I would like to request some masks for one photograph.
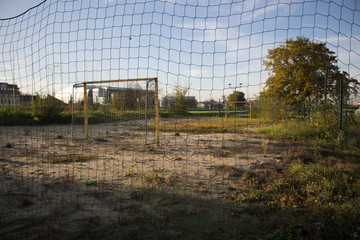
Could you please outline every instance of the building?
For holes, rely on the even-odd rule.
[[[15,106],[18,104],[20,104],[20,98],[21,94],[17,85],[13,84],[3,83],[5,82],[0,82],[0,106]]]
[[[89,105],[112,105],[117,108],[127,110],[131,110],[139,108],[145,108],[146,98],[148,98],[148,107],[151,108],[155,105],[154,94],[154,90],[148,90],[146,93],[146,90],[141,88],[124,88],[107,86],[103,87],[95,85],[87,85],[87,99]],[[73,100],[75,104],[84,101],[84,89],[82,85],[75,87],[69,87],[62,90],[56,93],[55,97],[66,103],[69,103]]]

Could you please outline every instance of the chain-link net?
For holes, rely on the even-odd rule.
[[[61,239],[134,239],[138,238],[181,239],[234,239],[264,237],[271,227],[267,225],[262,228],[260,214],[291,205],[294,212],[297,205],[286,195],[276,198],[267,197],[273,191],[288,188],[281,178],[271,186],[264,183],[275,174],[283,174],[284,153],[292,156],[291,149],[299,145],[289,140],[285,141],[260,134],[308,117],[312,109],[306,105],[316,99],[307,94],[299,107],[262,94],[274,69],[264,66],[270,49],[286,46],[287,40],[301,37],[315,43],[324,43],[337,59],[338,73],[327,63],[317,74],[325,81],[341,76],[354,80],[360,75],[360,4],[354,0],[332,1],[230,1],[186,0],[182,1],[46,0],[18,16],[0,20],[0,180],[0,238],[9,239],[38,238]],[[153,81],[107,82],[115,80],[158,78],[158,94]],[[325,114],[325,123],[338,126],[338,111],[334,119]],[[326,87],[322,96],[333,92],[337,97],[340,87]],[[291,225],[289,219],[282,229],[288,230],[290,225],[307,231],[307,225]],[[311,89],[308,85],[300,85],[291,94],[297,95],[301,89]],[[250,207],[252,202],[268,201],[261,207]],[[314,186],[303,191],[310,194],[316,191]],[[156,110],[157,100],[160,118],[157,123]],[[349,94],[346,102],[350,103],[354,96]],[[334,75],[345,70],[345,75]]]

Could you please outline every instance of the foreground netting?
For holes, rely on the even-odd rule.
[[[271,120],[264,118],[259,97],[271,72],[263,64],[269,50],[284,45],[287,39],[305,38],[317,43],[324,43],[337,56],[337,65],[352,78],[358,78],[360,71],[360,7],[358,1],[209,1],[192,0],[180,1],[122,1],[110,0],[88,1],[47,0],[17,16],[0,20],[0,145],[0,238],[9,239],[36,238],[99,239],[173,238],[188,239],[238,239],[258,231],[260,236],[269,229],[259,229],[251,214],[263,213],[257,208],[244,210],[244,203],[268,200],[276,203],[277,199],[267,199],[262,191],[271,191],[262,185],[271,175],[269,171],[282,172],[284,154],[289,154],[297,144],[261,135],[254,131],[260,127],[276,125],[275,118],[286,126],[286,119],[302,118],[308,113],[304,110],[299,116],[293,108],[283,107],[278,113],[273,109],[280,105],[275,102],[267,111],[267,115],[275,115]],[[252,171],[261,171],[262,180],[256,180]],[[279,205],[291,202],[284,194]],[[285,186],[281,179],[275,185],[280,189]],[[239,227],[246,225],[248,229],[240,232]]]

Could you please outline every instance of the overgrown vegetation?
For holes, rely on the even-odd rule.
[[[226,198],[238,203],[247,204],[246,211],[252,215],[265,219],[263,223],[263,228],[268,229],[265,238],[270,239],[353,239],[359,238],[360,210],[360,154],[350,155],[343,151],[323,149],[324,148],[307,148],[289,149],[288,153],[283,155],[284,165],[274,166],[248,171],[237,170],[238,174],[233,188],[229,190]]]
[[[45,96],[43,96],[37,95],[35,100],[33,101],[31,105],[32,109],[31,108],[31,113],[35,121],[50,123],[56,122],[57,120],[61,115],[65,107],[65,104],[61,101],[54,97],[49,95]]]
[[[303,141],[311,141],[317,144],[333,145],[335,147],[345,149],[360,150],[360,119],[355,117],[348,117],[345,122],[343,130],[339,130],[339,123],[336,114],[330,114],[325,116],[320,113],[316,113],[305,119],[288,120],[285,122],[278,122],[255,130],[255,132],[269,135]]]
[[[211,167],[230,181],[223,181],[221,193],[213,195],[211,188],[198,195],[187,189],[185,195],[183,191],[186,176],[158,170],[141,174],[129,174],[139,186],[134,187],[127,193],[120,193],[121,199],[109,201],[119,192],[106,190],[105,186],[101,181],[89,180],[81,183],[86,189],[86,194],[79,192],[80,202],[64,202],[58,210],[54,210],[50,216],[36,219],[36,224],[17,230],[16,237],[31,234],[58,236],[68,236],[74,239],[81,239],[86,235],[86,239],[116,239],[120,237],[126,239],[144,238],[169,239],[355,239],[359,238],[360,212],[360,154],[335,149],[307,145],[291,148],[283,154],[281,164],[261,166],[248,170],[238,167],[223,165]],[[110,212],[101,217],[84,213],[95,201]],[[18,207],[23,208],[36,207],[33,200],[19,199]],[[75,214],[80,220],[68,220]],[[9,231],[4,237],[11,237],[13,232]],[[111,222],[108,218],[115,213],[115,217]],[[119,205],[112,206],[118,200]],[[59,225],[59,221],[66,224]],[[79,185],[76,190],[80,191]],[[46,227],[52,225],[56,227]]]
[[[267,70],[271,70],[271,74],[267,80],[265,88],[260,94],[257,100],[261,118],[273,121],[273,126],[262,128],[256,132],[292,138],[296,140],[311,140],[317,143],[342,145],[342,147],[347,146],[349,142],[358,146],[360,139],[356,135],[352,129],[359,121],[353,114],[354,110],[345,112],[342,105],[347,106],[350,95],[358,93],[359,82],[355,79],[349,77],[348,73],[344,72],[340,72],[334,52],[330,51],[324,43],[315,43],[306,38],[299,37],[295,40],[291,39],[287,40],[285,45],[281,45],[274,49],[269,50],[267,60],[263,62]]]
[[[187,89],[176,86],[178,87],[174,88],[173,93],[171,94],[166,95],[162,100],[162,105],[165,109],[165,113],[173,115],[182,115],[187,114],[189,108],[193,109],[196,108],[197,104],[195,97],[187,97],[186,95],[188,91]]]
[[[265,223],[273,230],[268,232],[266,238],[277,239],[358,239],[360,231],[360,150],[360,118],[352,116],[346,116],[343,130],[339,130],[338,112],[330,104],[327,109],[314,109],[307,117],[295,119],[285,119],[270,126],[261,128],[255,132],[273,136],[281,137],[280,141],[290,138],[299,141],[301,145],[314,147],[295,149],[289,149],[289,152],[283,155],[283,166],[252,171],[244,174],[241,184],[244,188],[231,194],[230,198],[234,201],[241,202],[251,202],[248,211],[252,214],[263,217],[271,217],[272,220]]]
[[[47,109],[42,109],[49,105],[35,104],[35,107],[24,106],[22,107],[0,107],[0,125],[26,125],[49,124],[70,124],[72,116],[71,111],[65,108],[61,108],[46,116]],[[115,111],[110,108],[105,107],[103,108],[89,108],[88,113],[88,124],[94,124],[107,122],[122,121],[127,121],[135,119],[145,119],[144,111]],[[74,124],[84,124],[84,114],[82,110],[74,110]],[[155,110],[148,110],[148,118],[153,118],[155,115]],[[60,109],[64,109],[61,112]]]
[[[31,115],[31,110],[30,112],[28,108],[23,108],[7,107],[4,106],[0,107],[0,125],[22,125],[34,123]]]
[[[197,134],[200,133],[215,133],[236,132],[240,133],[242,131],[247,128],[257,127],[261,122],[264,123],[269,122],[265,120],[263,121],[259,119],[253,119],[233,117],[229,117],[226,119],[223,117],[202,117],[194,115],[190,115],[186,118],[180,118],[170,119],[164,120],[162,124],[158,127],[162,131],[177,132],[185,132]]]

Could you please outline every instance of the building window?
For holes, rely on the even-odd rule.
[[[105,97],[106,96],[106,92],[105,89],[101,89],[100,87],[99,92],[99,97]]]

